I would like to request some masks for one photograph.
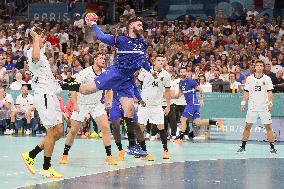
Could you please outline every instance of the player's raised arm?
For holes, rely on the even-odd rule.
[[[32,59],[35,61],[39,61],[40,57],[40,36],[36,33],[35,28],[32,28],[30,31],[30,40],[32,44],[31,46],[32,48]]]
[[[98,16],[94,13],[88,13],[85,18],[85,20],[88,25],[92,25],[92,27],[95,33],[96,33],[96,37],[101,41],[106,44],[111,45],[109,46],[114,46],[115,40],[113,35],[109,34],[104,34],[101,30],[97,24]]]

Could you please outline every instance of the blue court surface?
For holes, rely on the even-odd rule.
[[[43,162],[43,153],[39,154],[35,162],[36,173],[33,177],[23,164],[20,154],[33,148],[43,138],[39,137],[21,137],[1,136],[0,143],[1,148],[0,175],[0,189],[19,188],[25,188],[29,189],[40,188],[82,189],[95,188],[103,188],[107,189],[112,188],[173,188],[177,189],[182,188],[188,188],[213,189],[217,188],[232,189],[278,189],[283,188],[284,178],[284,150],[282,142],[275,145],[278,150],[278,155],[271,155],[269,151],[269,145],[265,142],[252,142],[247,144],[247,152],[244,154],[236,154],[236,151],[239,147],[239,142],[214,141],[206,142],[187,142],[182,145],[176,145],[169,142],[169,148],[171,155],[171,160],[162,160],[162,144],[158,141],[147,141],[148,151],[153,154],[155,158],[155,162],[149,162],[140,159],[136,159],[131,156],[126,156],[125,161],[119,162],[117,166],[112,166],[104,164],[105,150],[101,140],[97,139],[76,139],[74,145],[71,149],[69,155],[69,165],[59,165],[59,159],[63,151],[65,139],[60,139],[56,144],[52,161],[53,167],[59,172],[64,175],[64,179],[51,179],[43,178],[38,174]],[[118,150],[113,142],[113,155],[117,156]]]

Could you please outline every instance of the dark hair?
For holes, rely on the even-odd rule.
[[[131,19],[130,19],[127,24],[127,30],[129,30],[129,26],[131,23],[139,21],[143,23],[143,21],[140,17],[136,17]]]
[[[180,67],[179,70],[179,72],[184,69],[187,71],[187,68],[185,67]]]
[[[265,67],[265,65],[264,61],[263,61],[259,59],[257,60],[256,61],[254,65],[255,67],[257,63],[259,63],[263,64],[263,67]]]
[[[157,58],[160,57],[164,58],[164,55],[163,54],[159,54],[155,57]]]
[[[236,78],[236,74],[234,72],[230,72],[229,75],[232,75],[230,74],[234,75],[235,79]]]
[[[45,32],[45,30],[39,26],[37,25],[38,26],[34,26],[34,31],[39,35]],[[29,32],[28,37],[31,44],[33,42],[33,38],[30,34]]]
[[[101,51],[99,51],[95,53],[94,54],[93,58],[95,59],[96,58],[100,55],[105,55],[105,53]]]

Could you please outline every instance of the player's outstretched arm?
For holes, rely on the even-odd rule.
[[[97,86],[96,88],[96,83],[94,82],[86,84],[80,84],[79,88],[79,92],[85,95],[94,93],[98,91]]]
[[[111,45],[109,46],[114,46],[114,36],[110,34],[104,34],[101,30],[97,24],[93,24],[93,26],[92,26],[95,33],[96,33],[96,37],[101,41],[106,44]]]
[[[93,30],[96,34],[96,37],[101,41],[106,44],[111,45],[109,46],[114,46],[115,40],[114,41],[114,36],[109,34],[104,34],[101,30],[97,24],[97,22],[99,18],[95,13],[88,13],[85,18],[85,23],[86,21],[87,25],[92,25],[93,29]]]
[[[30,36],[31,35],[33,39],[32,46],[32,59],[35,61],[39,61],[40,57],[40,47],[39,40],[39,36],[34,30],[34,28],[32,28],[30,32]]]

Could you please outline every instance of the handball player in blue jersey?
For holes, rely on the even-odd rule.
[[[122,147],[120,129],[120,122],[121,118],[124,118],[124,113],[121,107],[121,104],[119,100],[118,93],[115,91],[113,91],[113,97],[111,109],[109,111],[109,118],[112,123],[113,135],[114,139],[119,151],[117,160],[120,161],[124,160],[125,154],[125,153]],[[135,131],[136,137],[138,142],[144,141],[144,135],[138,124],[138,118],[136,110],[134,110],[134,114],[133,119],[135,126]],[[141,95],[139,89],[135,83],[135,79],[133,80],[134,94],[135,98],[139,101],[141,101],[142,100]],[[147,152],[143,155],[141,151],[139,156],[146,156]],[[134,153],[132,154],[126,150],[129,154],[134,155],[138,155]]]
[[[223,127],[224,125],[222,120],[216,120],[218,121],[207,119],[201,119],[200,116],[200,106],[204,104],[203,97],[204,99],[204,93],[202,89],[198,84],[196,81],[191,78],[188,77],[188,74],[186,68],[181,68],[180,71],[180,77],[181,79],[179,85],[179,92],[176,98],[178,98],[183,95],[184,95],[187,104],[182,115],[180,119],[181,124],[180,128],[181,130],[179,135],[174,141],[174,143],[178,144],[182,144],[183,137],[184,137],[187,126],[187,121],[188,119],[192,119],[195,126],[203,126],[214,125],[218,126],[223,132]],[[200,95],[200,96],[199,100],[196,93],[196,92],[199,91]]]
[[[141,20],[137,19],[130,19],[128,23],[128,36],[116,36],[108,34],[104,34],[100,29],[96,23],[98,18],[96,14],[92,13],[88,13],[85,19],[87,24],[92,26],[97,38],[104,43],[117,48],[114,64],[97,78],[96,77],[95,82],[89,84],[85,84],[80,86],[79,91],[84,94],[92,93],[98,90],[111,90],[116,91],[122,108],[124,112],[125,121],[128,129],[128,135],[129,145],[128,149],[131,153],[137,151],[140,156],[139,151],[136,146],[135,135],[134,133],[135,127],[133,119],[134,111],[134,93],[132,81],[134,77],[134,73],[139,70],[143,67],[145,70],[150,71],[151,69],[149,61],[146,55],[146,51],[147,47],[145,39],[141,36],[143,32],[143,25]],[[144,153],[143,151],[140,153]]]

